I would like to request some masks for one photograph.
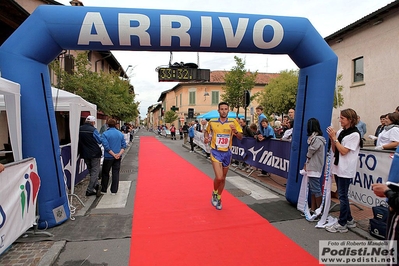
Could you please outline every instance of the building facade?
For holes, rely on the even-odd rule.
[[[399,1],[395,1],[390,4],[370,14],[325,38],[326,41],[333,50],[338,55],[338,67],[337,74],[342,74],[342,80],[337,84],[343,86],[342,94],[344,99],[344,104],[338,108],[333,110],[333,117],[332,122],[336,129],[339,125],[338,119],[340,110],[347,108],[353,108],[360,116],[362,121],[366,123],[367,127],[367,131],[366,136],[374,134],[376,128],[380,123],[379,119],[380,115],[393,112],[399,104],[398,90],[399,78],[399,43],[398,39],[399,33]]]

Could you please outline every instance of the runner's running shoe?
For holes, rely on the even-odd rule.
[[[218,203],[217,194],[218,193],[212,192],[212,197],[211,202],[214,207],[216,207],[217,203]]]
[[[217,202],[216,206],[215,206],[217,210],[221,210],[222,208],[222,206],[221,199],[218,199]]]

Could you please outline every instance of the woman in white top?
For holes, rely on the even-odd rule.
[[[289,119],[286,124],[286,125],[288,128],[284,133],[282,137],[282,140],[287,140],[291,141],[292,137],[293,128],[294,122],[294,120],[290,119]]]
[[[399,144],[399,113],[388,113],[385,119],[385,125],[384,129],[378,136],[378,137],[375,149],[380,150],[395,150]]]
[[[331,168],[331,173],[334,174],[340,203],[340,212],[338,221],[334,224],[330,226],[326,226],[326,230],[333,233],[337,232],[344,233],[348,231],[347,227],[356,227],[356,224],[351,214],[348,195],[349,187],[352,180],[355,177],[359,151],[363,145],[360,133],[356,126],[357,120],[357,113],[352,109],[346,109],[341,111],[340,117],[340,121],[342,128],[336,132],[332,127],[328,127],[327,130],[331,144],[331,149],[334,154],[334,162]]]

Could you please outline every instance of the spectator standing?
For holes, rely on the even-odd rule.
[[[95,195],[100,196],[101,187],[98,182],[98,180],[100,169],[100,164],[102,153],[100,146],[101,142],[101,138],[99,133],[94,126],[96,119],[94,116],[89,116],[85,118],[85,123],[80,127],[79,132],[78,151],[79,149],[80,158],[83,158],[88,169],[90,178],[88,186],[86,190],[86,196],[90,196]]]
[[[231,149],[233,136],[239,139],[242,139],[242,131],[240,126],[236,120],[228,117],[229,109],[229,104],[225,102],[220,102],[218,105],[219,118],[215,118],[210,120],[207,128],[204,134],[204,143],[206,144],[211,143],[211,157],[212,165],[215,175],[212,195],[211,204],[218,210],[222,210],[222,203],[221,196],[224,189],[227,174],[232,156]],[[210,138],[210,134],[212,134],[211,140]]]
[[[323,136],[319,121],[315,118],[310,118],[307,123],[307,134],[308,138],[307,143],[308,143],[307,158],[303,169],[307,172],[309,188],[311,193],[311,206],[310,210],[312,214],[320,207],[322,200],[322,195],[320,181],[321,176],[322,178],[324,164],[326,139]]]
[[[239,123],[242,129],[243,135],[243,137],[248,137],[253,138],[254,135],[256,131],[254,133],[251,129],[247,124],[245,118],[240,118],[239,121]],[[240,169],[244,170],[246,169],[248,165],[243,161],[241,165]],[[256,124],[255,127],[256,128]]]
[[[123,152],[126,148],[126,143],[123,135],[120,131],[116,129],[116,119],[109,119],[108,122],[109,129],[102,134],[101,139],[104,149],[104,158],[102,170],[101,191],[103,194],[107,193],[108,186],[109,182],[109,178],[111,169],[112,169],[112,175],[111,194],[114,195],[118,192],[119,182],[119,177],[121,161]]]
[[[195,122],[191,122],[191,125],[189,129],[188,130],[188,134],[190,141],[190,146],[191,148],[190,153],[194,152],[194,148],[195,146],[194,142],[195,132],[194,133],[195,129],[195,124],[196,126]]]
[[[290,117],[288,115],[284,115],[283,117],[282,124],[282,134],[284,134],[284,133],[288,128],[287,124],[288,124],[289,119],[290,121]]]
[[[182,130],[184,138],[184,143],[185,145],[188,141],[188,137],[189,125],[188,127],[187,122],[184,122],[184,124],[182,128]]]
[[[261,126],[259,129],[258,134],[254,135],[255,139],[256,139],[259,141],[264,141],[268,139],[275,138],[275,134],[273,128],[270,126],[268,121],[267,118],[263,118],[261,122]],[[259,176],[257,177],[267,177],[271,174],[264,170],[261,170],[261,173],[257,175]]]
[[[366,124],[362,121],[361,120],[360,116],[358,116],[357,121],[356,127],[357,127],[360,133],[362,139],[364,140],[364,137],[367,131]]]
[[[239,123],[242,129],[243,135],[245,137],[253,137],[255,133],[253,132],[247,124],[245,118],[240,118],[239,121]]]
[[[383,130],[385,126],[385,119],[387,115],[385,114],[380,116],[380,125],[377,126],[376,130],[374,135],[369,135],[369,138],[373,140],[374,140],[374,144],[376,147],[377,139],[379,135]]]
[[[180,140],[184,139],[183,138],[183,130],[181,125],[179,129]]]
[[[255,111],[258,116],[258,126],[257,126],[259,130],[262,127],[261,122],[262,120],[266,118],[266,117],[263,113],[263,108],[264,110],[263,106],[259,105],[255,108]]]
[[[338,232],[343,233],[348,232],[348,227],[351,228],[356,227],[356,223],[351,214],[348,195],[349,186],[353,178],[355,177],[359,151],[363,144],[363,142],[358,129],[356,126],[357,120],[357,113],[352,109],[345,109],[340,112],[340,123],[342,128],[336,132],[331,126],[326,129],[331,143],[331,149],[334,155],[334,162],[331,168],[331,171],[335,178],[340,204],[340,212],[338,221],[334,224],[326,227],[326,231],[334,233]]]
[[[201,128],[201,124],[199,124],[198,120],[195,120],[195,130],[199,132],[202,132]]]
[[[287,128],[284,132],[282,138],[280,139],[285,140],[291,141],[292,137],[293,128],[294,122],[294,120],[289,119],[286,124]]]
[[[171,136],[171,140],[176,140],[176,128],[173,123],[170,128]]]
[[[108,129],[108,127],[107,123],[104,123],[100,129],[100,133],[99,131],[100,135]]]
[[[281,121],[277,120],[276,119],[274,129],[276,138],[281,138],[283,134],[283,129]]]
[[[388,113],[385,119],[385,125],[384,129],[379,135],[377,139],[377,141],[375,149],[378,150],[393,150],[397,148],[399,144],[399,113]]]
[[[289,119],[294,120],[295,116],[295,109],[289,109],[288,114]]]

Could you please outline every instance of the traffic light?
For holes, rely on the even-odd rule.
[[[175,112],[180,110],[179,109],[179,108],[175,106],[173,106],[172,105],[171,110]]]
[[[245,106],[243,107],[247,108],[250,104],[250,100],[251,102],[250,97],[250,92],[247,90],[245,90],[244,99],[245,97],[245,103],[244,101]]]
[[[194,118],[194,109],[192,108],[188,108],[188,118]]]

